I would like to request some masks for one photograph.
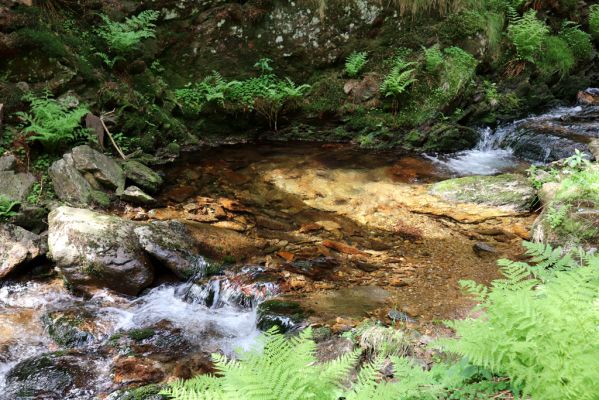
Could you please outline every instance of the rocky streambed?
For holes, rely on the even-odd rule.
[[[477,149],[448,157],[407,155],[392,151],[367,151],[344,144],[300,143],[268,143],[210,148],[191,153],[153,175],[134,163],[123,169],[111,167],[108,175],[77,162],[79,148],[53,168],[75,176],[85,170],[97,180],[110,183],[118,198],[108,210],[60,206],[50,212],[48,234],[39,236],[6,224],[2,228],[2,242],[11,258],[2,265],[20,265],[20,273],[9,273],[0,288],[0,391],[2,398],[125,399],[128,389],[211,371],[209,354],[217,351],[233,354],[235,348],[250,346],[261,331],[276,325],[287,331],[310,325],[321,328],[321,340],[351,328],[367,317],[418,329],[420,333],[433,336],[445,332],[437,321],[461,317],[473,306],[460,292],[458,281],[467,278],[486,284],[498,277],[497,258],[519,258],[522,240],[530,237],[536,195],[522,172],[528,165],[507,145],[487,146],[490,141],[505,143],[510,135],[486,135]],[[132,181],[153,194],[147,202],[122,194],[123,183]],[[81,195],[96,201],[99,191],[93,184],[64,191],[74,199]],[[524,123],[519,121],[511,132],[520,132]],[[39,262],[47,252],[51,261]]]

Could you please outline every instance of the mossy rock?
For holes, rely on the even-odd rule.
[[[258,328],[264,331],[266,331],[276,326],[280,332],[287,332],[295,328],[306,318],[306,314],[299,303],[292,301],[272,299],[261,303],[258,307]]]
[[[85,319],[94,317],[83,312],[82,314],[71,311],[51,311],[42,316],[41,320],[47,330],[48,334],[55,342],[61,346],[69,348],[81,347],[93,340],[94,336],[89,330],[85,323]]]
[[[111,394],[108,399],[113,400],[164,400],[167,398],[160,394],[160,392],[164,387],[161,385],[153,384],[142,386],[137,388],[124,390]]]
[[[508,209],[512,211],[525,212],[530,211],[535,201],[536,195],[533,188],[524,176],[516,174],[504,174],[493,176],[471,176],[446,180],[432,185],[430,189],[431,193],[448,201],[452,201],[462,203],[473,203],[504,208]]]

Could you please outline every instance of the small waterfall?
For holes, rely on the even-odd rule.
[[[479,129],[480,139],[477,145],[472,149],[448,155],[424,155],[445,170],[457,176],[478,175],[491,175],[499,173],[512,171],[525,162],[542,164],[570,156],[577,149],[585,153],[589,154],[586,144],[591,138],[599,137],[599,107],[559,107],[540,115],[528,117],[523,119],[500,125],[495,129],[484,127]]]

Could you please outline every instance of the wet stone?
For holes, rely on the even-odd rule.
[[[258,328],[264,331],[266,331],[274,327],[278,328],[280,332],[286,332],[298,328],[302,321],[306,318],[306,314],[299,303],[291,301],[274,299],[265,301],[258,306]]]
[[[31,399],[76,399],[91,398],[93,390],[89,387],[94,379],[89,377],[96,377],[100,373],[96,369],[97,358],[89,354],[77,351],[68,351],[42,354],[25,360],[14,366],[7,374],[5,394],[7,398],[20,400]]]
[[[486,243],[480,242],[478,242],[473,245],[473,249],[476,254],[480,257],[482,257],[488,255],[492,255],[497,253],[497,250],[493,246]]]
[[[89,325],[85,321],[93,319],[93,315],[86,311],[72,310],[66,311],[51,311],[42,316],[41,320],[49,335],[59,346],[70,348],[83,347],[95,339]]]

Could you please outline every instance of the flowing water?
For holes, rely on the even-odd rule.
[[[458,176],[475,175],[491,175],[516,169],[528,162],[542,164],[570,156],[577,149],[589,154],[586,144],[593,138],[599,138],[599,108],[576,106],[574,107],[559,107],[541,115],[528,117],[523,119],[500,125],[495,129],[484,127],[479,129],[481,139],[475,148],[449,155],[425,155],[434,163]]]
[[[166,170],[168,183],[161,200],[165,206],[152,211],[136,209],[114,210],[124,216],[139,219],[186,219],[206,243],[206,254],[215,257],[236,254],[250,266],[196,283],[162,283],[133,299],[100,289],[88,299],[70,294],[57,277],[5,282],[0,286],[0,398],[18,398],[5,379],[18,363],[65,348],[54,341],[49,330],[65,321],[76,322],[74,349],[57,355],[74,370],[83,362],[84,384],[55,365],[40,367],[40,371],[52,370],[54,381],[40,374],[26,389],[37,390],[54,384],[67,385],[59,398],[84,399],[100,398],[116,389],[204,371],[200,361],[205,354],[216,351],[232,354],[236,347],[248,348],[258,336],[256,305],[280,292],[310,307],[316,323],[335,323],[336,316],[357,320],[369,315],[384,317],[390,308],[399,308],[425,320],[450,318],[470,304],[462,298],[457,282],[464,278],[487,282],[498,276],[494,258],[482,259],[472,252],[473,241],[489,237],[503,256],[517,255],[517,228],[525,231],[534,217],[481,207],[459,206],[441,201],[427,194],[427,184],[456,176],[487,175],[524,169],[531,162],[548,162],[577,147],[586,152],[585,144],[598,135],[597,108],[558,108],[548,113],[492,128],[481,128],[481,142],[473,149],[450,155],[406,156],[393,151],[367,151],[346,145],[300,144],[291,143],[221,147],[194,154]],[[155,372],[154,363],[169,364],[167,376]],[[153,334],[133,340],[127,335],[147,329]],[[258,278],[266,270],[279,274],[273,280]],[[146,376],[138,382],[134,378],[138,375]],[[73,334],[67,329],[62,335]]]

